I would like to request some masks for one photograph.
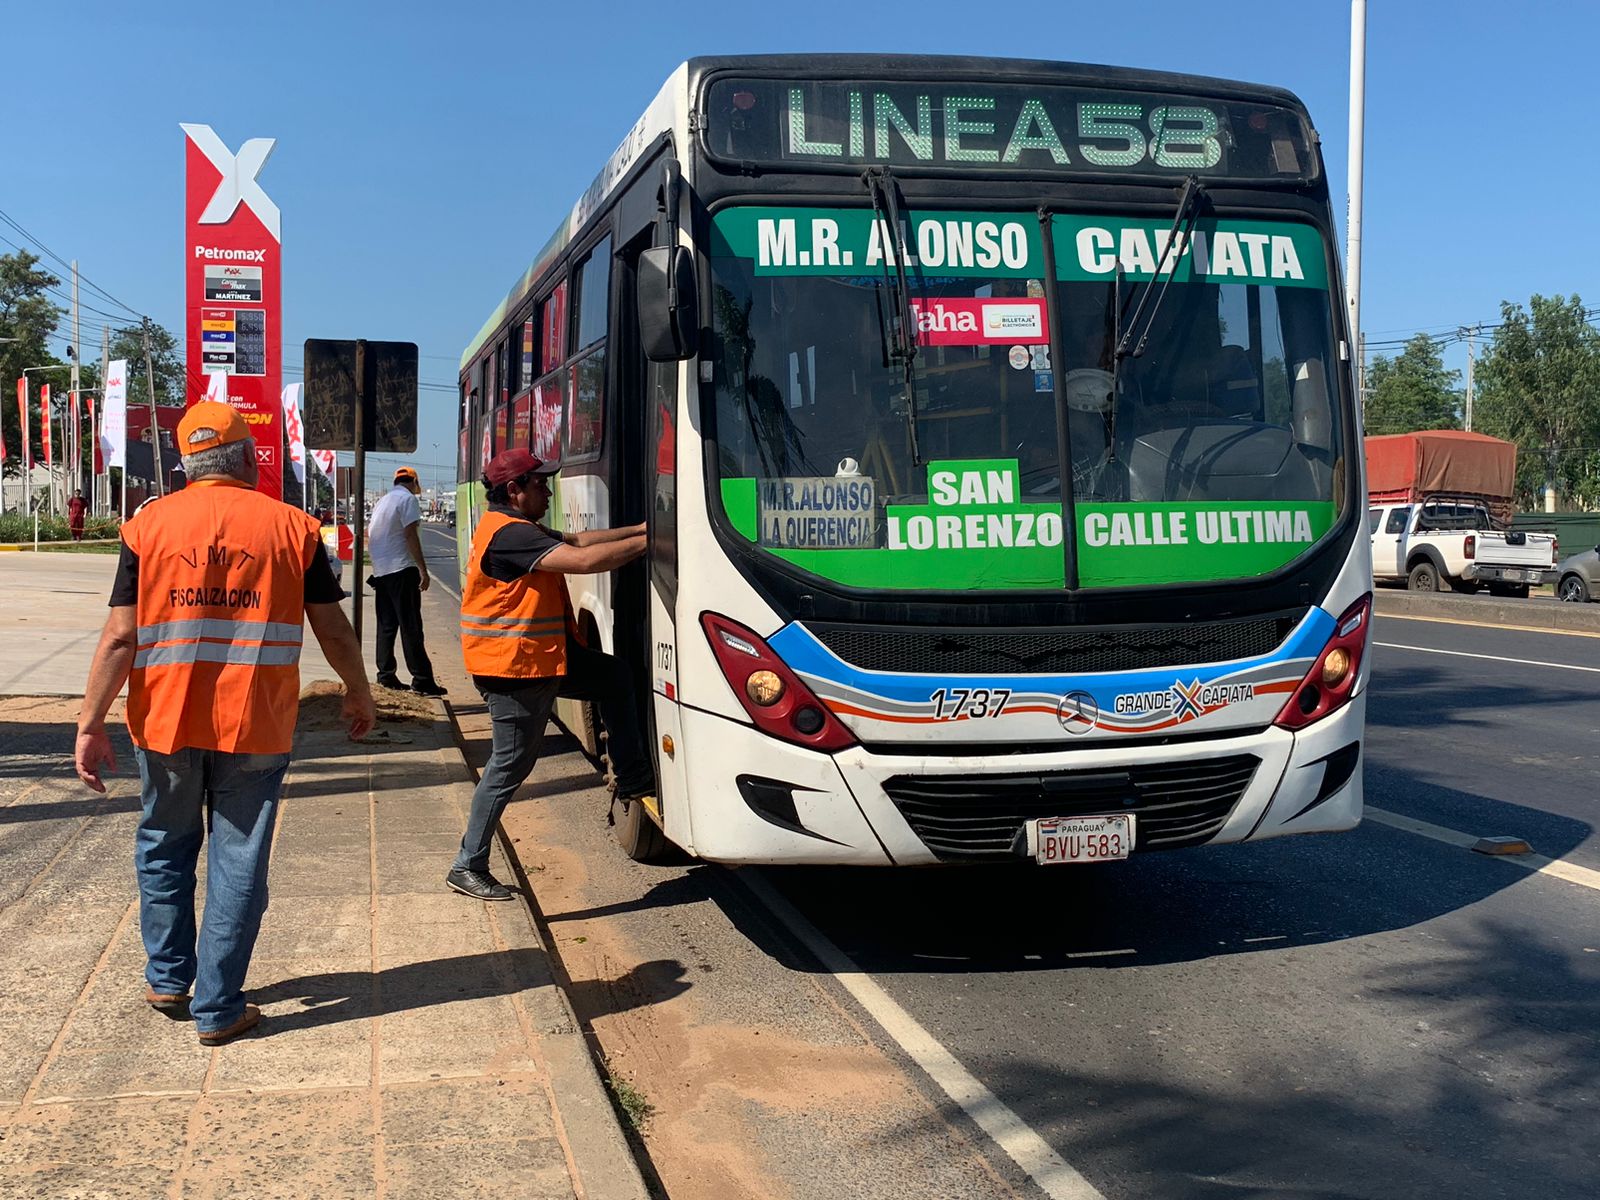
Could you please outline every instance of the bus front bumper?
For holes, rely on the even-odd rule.
[[[714,746],[712,760],[691,769],[694,792],[693,851],[704,859],[729,862],[888,865],[1022,861],[1022,827],[1033,817],[1133,812],[1138,849],[1174,848],[1352,829],[1362,814],[1361,755],[1365,691],[1340,710],[1298,733],[1272,728],[1167,745],[1101,746],[1026,753],[886,754],[859,745],[830,756],[779,742],[746,725],[692,709],[682,710],[687,744]]]

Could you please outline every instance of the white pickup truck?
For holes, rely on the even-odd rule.
[[[1495,595],[1527,597],[1530,585],[1553,583],[1557,577],[1558,545],[1555,535],[1499,530],[1482,500],[1432,495],[1419,503],[1373,503],[1369,508],[1374,577],[1379,581],[1404,581],[1411,590],[1473,592],[1485,586]]]

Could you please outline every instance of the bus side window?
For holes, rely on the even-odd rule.
[[[541,304],[540,319],[543,332],[540,361],[538,371],[541,377],[552,371],[563,362],[565,355],[565,342],[564,333],[567,304],[567,282],[563,279]]]
[[[605,415],[606,333],[611,267],[611,240],[609,235],[596,244],[574,271],[577,293],[573,300],[573,347],[577,356],[570,366],[567,419],[564,432],[562,463],[592,461],[600,456]]]

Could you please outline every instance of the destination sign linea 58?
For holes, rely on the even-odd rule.
[[[706,145],[713,156],[742,162],[922,166],[1032,173],[1090,174],[1123,173],[1273,179],[1312,179],[1319,168],[1303,117],[1275,104],[1111,90],[1064,84],[952,82],[921,84],[903,82],[721,79],[708,90]]]

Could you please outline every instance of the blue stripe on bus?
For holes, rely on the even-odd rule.
[[[1020,692],[1064,693],[1081,689],[1098,695],[1104,692],[1130,692],[1166,686],[1177,676],[1206,683],[1254,667],[1316,657],[1334,631],[1335,619],[1320,608],[1314,608],[1278,649],[1266,655],[1202,665],[1179,665],[1110,673],[981,675],[913,674],[867,670],[842,661],[799,623],[792,623],[767,640],[772,649],[796,672],[890,700],[925,704],[932,688],[943,686],[1006,688]]]

